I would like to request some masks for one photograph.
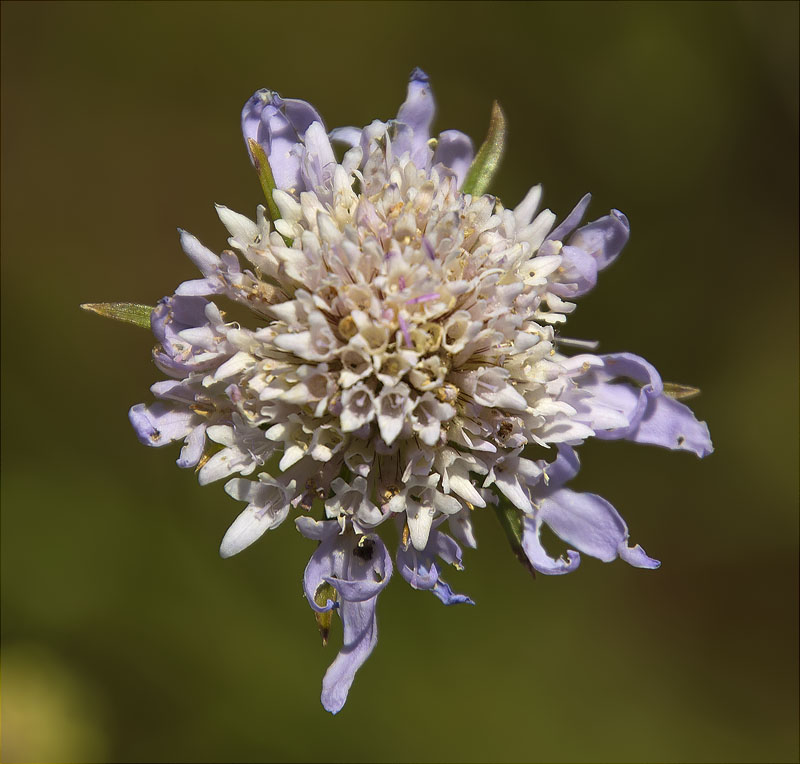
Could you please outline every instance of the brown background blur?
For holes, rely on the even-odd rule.
[[[3,761],[103,761],[797,761],[797,558],[797,3],[476,3],[170,4],[5,2],[2,7]],[[287,523],[241,556],[222,562],[216,547],[241,505],[176,468],[177,449],[149,450],[138,444],[127,422],[128,406],[149,399],[151,335],[79,311],[81,301],[124,300],[153,303],[195,272],[177,244],[176,226],[185,227],[218,252],[226,243],[214,201],[251,215],[262,197],[239,133],[239,108],[256,88],[267,87],[314,102],[330,127],[393,117],[415,64],[430,73],[440,108],[436,128],[460,128],[482,141],[493,98],[504,104],[510,128],[507,157],[493,189],[511,207],[535,181],[545,184],[545,203],[563,216],[587,189],[595,193],[590,219],[618,207],[632,220],[632,241],[571,320],[571,336],[601,339],[601,352],[632,350],[653,362],[667,379],[703,388],[693,407],[710,425],[717,452],[707,460],[624,443],[588,443],[576,487],[603,494],[621,510],[636,540],[664,564],[654,573],[589,560],[570,577],[530,580],[511,555],[491,514],[477,516],[480,548],[450,583],[473,596],[479,606],[446,609],[431,595],[412,591],[398,576],[379,600],[379,646],[357,678],[345,711],[333,719],[319,705],[320,680],[339,643],[323,649],[299,582],[312,546]]]

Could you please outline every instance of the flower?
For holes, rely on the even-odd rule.
[[[478,189],[472,171],[488,161],[465,134],[450,129],[431,138],[434,103],[427,75],[415,69],[396,119],[329,131],[310,104],[263,89],[247,101],[241,117],[245,142],[270,196],[253,221],[222,206],[216,207],[231,246],[219,256],[183,230],[180,243],[203,277],[183,283],[151,312],[156,366],[171,379],[152,385],[155,402],[133,406],[129,418],[141,442],[152,447],[183,440],[178,466],[197,468],[201,484],[228,478],[224,491],[246,505],[223,538],[221,556],[234,556],[295,513],[297,530],[319,544],[305,570],[303,588],[326,640],[333,610],[343,619],[344,645],[323,679],[322,705],[334,714],[342,708],[355,675],[377,642],[376,602],[394,572],[392,557],[380,535],[387,522],[401,531],[395,557],[398,572],[413,588],[430,591],[445,604],[471,603],[442,580],[443,563],[461,569],[462,546],[476,547],[471,514],[492,505],[505,523],[517,551],[534,571],[559,575],[576,569],[583,553],[607,562],[618,557],[639,568],[659,567],[639,546],[630,546],[625,522],[607,500],[564,487],[580,468],[576,450],[586,438],[625,439],[706,455],[712,451],[708,430],[685,405],[670,397],[653,366],[629,353],[568,355],[567,348],[591,346],[565,337],[561,331],[578,298],[594,287],[599,273],[614,261],[629,238],[629,222],[618,210],[580,226],[591,197],[585,196],[563,221],[540,207],[541,187],[535,186],[513,210]],[[568,545],[565,556],[551,557],[539,539],[544,524]],[[231,322],[222,310],[233,303],[248,318]]]

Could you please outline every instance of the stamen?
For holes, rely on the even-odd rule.
[[[555,340],[558,344],[589,350],[595,350],[599,345],[599,341],[592,341],[561,337],[556,337]]]

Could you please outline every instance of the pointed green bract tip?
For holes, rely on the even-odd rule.
[[[116,302],[110,303],[92,303],[82,304],[80,307],[85,310],[93,312],[101,316],[148,329],[150,328],[150,317],[154,307],[139,304]]]
[[[261,186],[266,198],[268,211],[271,222],[280,219],[280,213],[276,204],[273,198],[273,193],[276,188],[275,180],[264,149],[254,140],[251,137],[248,141],[248,145],[253,158]]]
[[[480,196],[486,192],[498,168],[505,146],[507,133],[505,116],[498,102],[494,101],[492,111],[488,133],[469,170],[462,188],[462,193]]]
[[[663,388],[664,394],[669,397],[679,400],[689,399],[700,395],[701,391],[699,388],[681,384],[668,382],[663,382]]]
[[[494,508],[497,516],[513,551],[516,557],[531,574],[535,579],[535,572],[526,554],[522,545],[522,532],[523,534],[521,512],[503,497],[498,504]]]

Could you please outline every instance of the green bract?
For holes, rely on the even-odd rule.
[[[504,150],[507,132],[505,116],[498,102],[496,100],[493,104],[489,128],[487,136],[469,170],[462,188],[462,193],[478,196],[486,193],[497,170]]]
[[[154,309],[152,306],[130,303],[116,302],[110,303],[90,303],[82,304],[80,307],[86,310],[94,312],[99,315],[144,328],[149,329],[151,325],[150,318],[151,314]]]

